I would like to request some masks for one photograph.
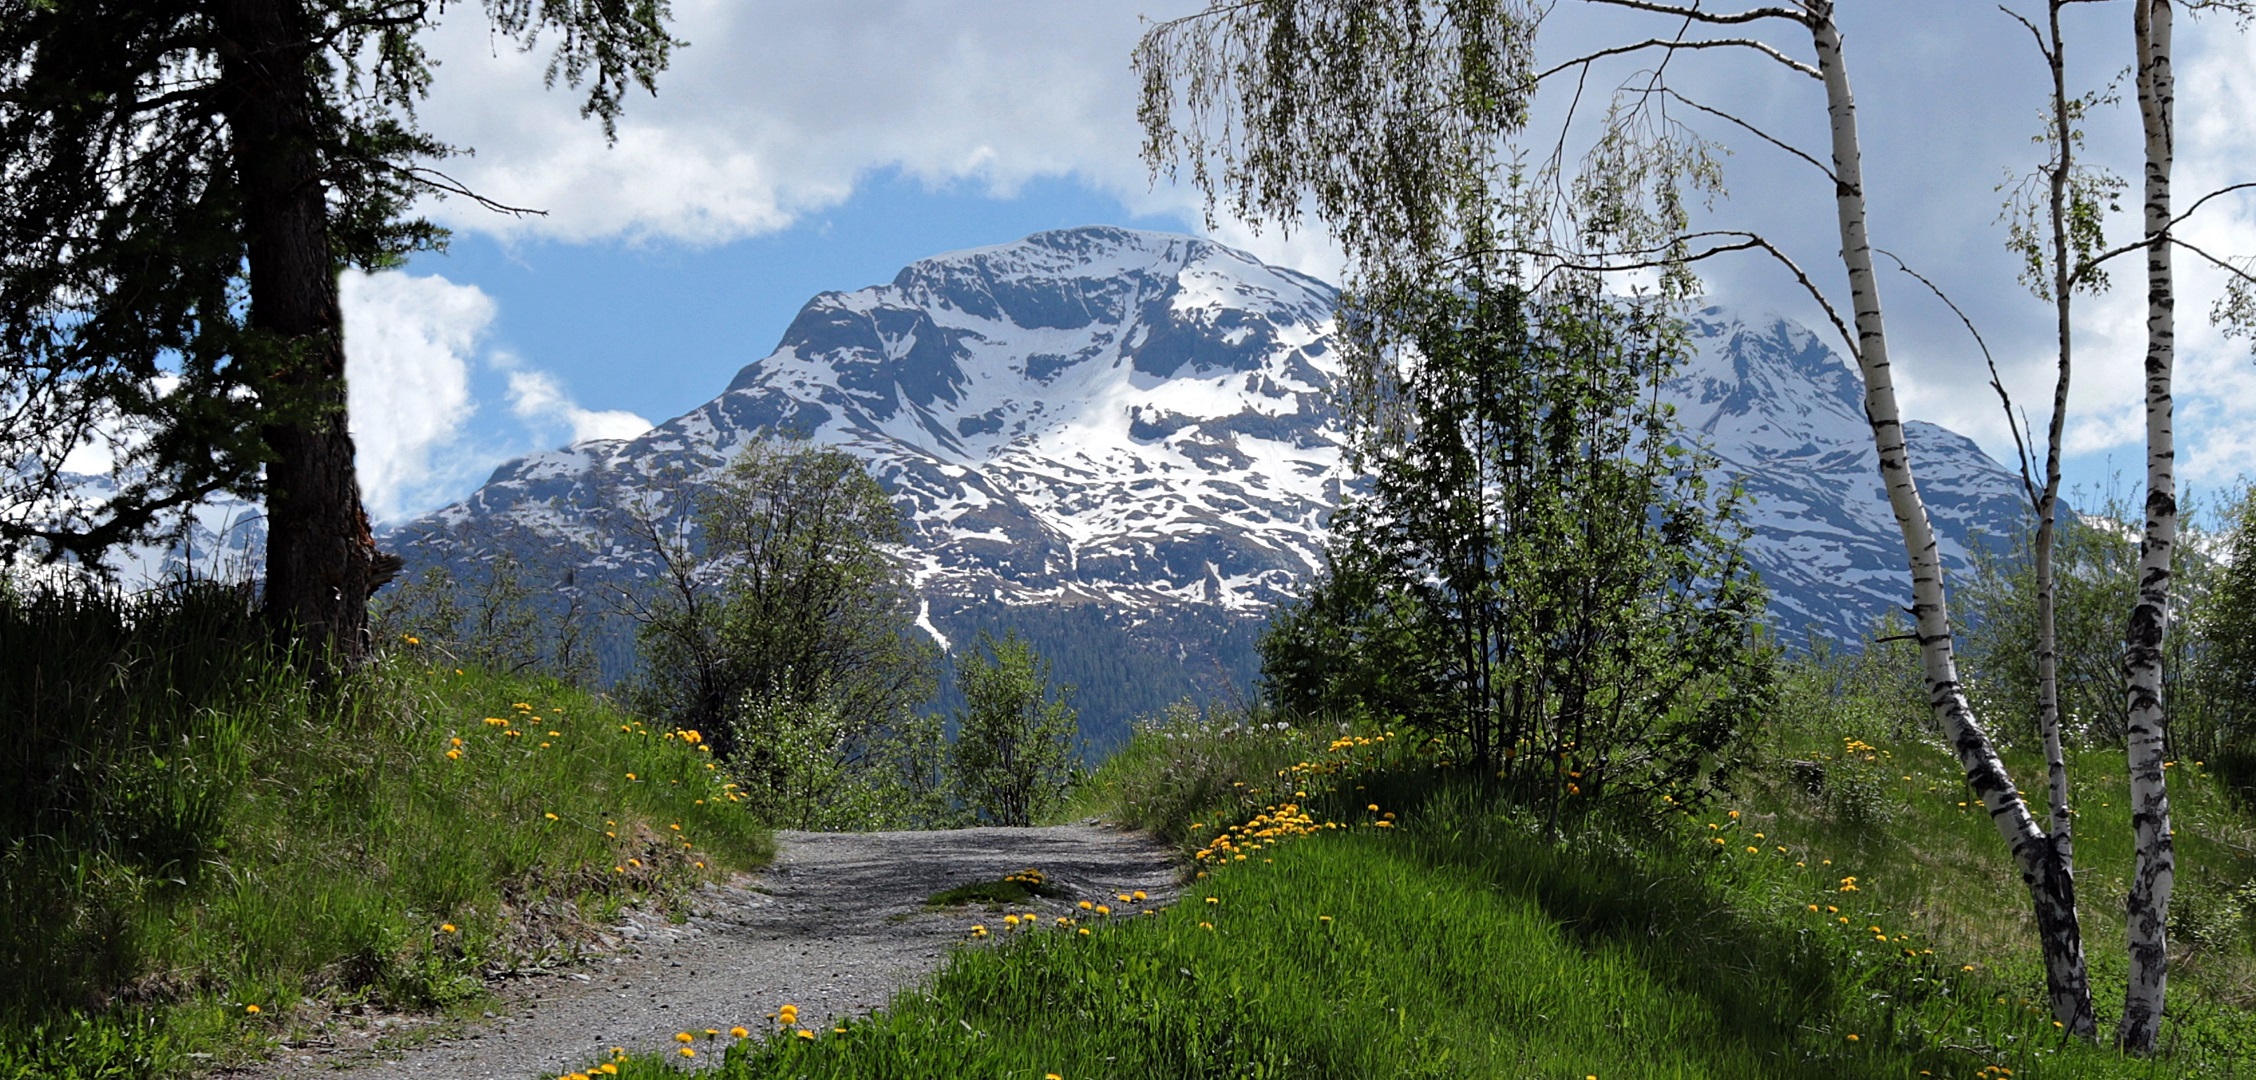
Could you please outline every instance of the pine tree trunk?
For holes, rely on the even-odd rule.
[[[343,331],[313,110],[315,88],[309,23],[298,0],[218,0],[212,11],[222,45],[222,80],[242,206],[250,290],[250,327],[274,353],[257,357],[272,390],[261,394],[270,418],[261,431],[270,454],[265,491],[268,520],[265,614],[279,639],[309,645],[317,661],[351,663],[366,652],[366,599],[397,568],[397,559],[378,558],[359,495],[346,413]]]
[[[2136,863],[2127,900],[2128,985],[2117,1039],[2126,1050],[2143,1053],[2154,1049],[2164,1005],[2168,964],[2166,926],[2174,875],[2174,855],[2164,768],[2163,651],[2168,622],[2172,555],[2176,537],[2172,381],[2174,358],[2174,305],[2172,251],[2165,233],[2171,222],[2171,178],[2174,150],[2174,77],[2171,70],[2172,10],[2170,0],[2134,0],[2137,85],[2146,149],[2144,227],[2148,236],[2148,350],[2145,364],[2148,459],[2145,529],[2141,549],[2139,592],[2127,624],[2125,661],[2129,681],[2128,756]]]
[[[1850,279],[1860,368],[1866,385],[1866,404],[1890,504],[1902,534],[1912,572],[1913,612],[1931,705],[1969,783],[2007,843],[2033,900],[2047,974],[2048,994],[2054,1015],[2071,1033],[2089,1036],[2094,1026],[2072,878],[2003,767],[1988,736],[1972,714],[1957,676],[1937,541],[1915,481],[1893,386],[1882,311],[1868,238],[1855,111],[1830,0],[1809,0],[1805,9],[1828,99],[1842,256]]]

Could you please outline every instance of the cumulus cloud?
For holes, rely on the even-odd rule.
[[[495,215],[457,198],[431,210],[455,229],[568,241],[628,238],[655,244],[714,245],[775,230],[843,200],[873,171],[893,169],[933,184],[967,184],[1004,196],[1034,177],[1068,176],[1145,213],[1198,213],[1196,193],[1150,182],[1142,162],[1129,51],[1148,23],[1204,7],[1200,0],[989,0],[975,5],[926,0],[677,1],[675,33],[690,43],[661,77],[658,97],[632,95],[615,146],[578,113],[575,93],[542,88],[543,50],[523,53],[490,37],[476,5],[455,8],[430,43],[442,65],[425,118],[440,138],[478,151],[448,168],[488,197],[549,212],[526,219]],[[1999,182],[2038,163],[2029,142],[2043,104],[2043,71],[2020,27],[1993,13],[1971,13],[1957,0],[1910,0],[1843,14],[1851,33],[1876,237],[1947,288],[1980,325],[2018,403],[2042,426],[2053,373],[2048,312],[2019,286],[1997,217]],[[1908,412],[1968,432],[2003,457],[2011,445],[1980,354],[1955,317],[1909,279],[1890,272],[1884,283],[1899,381]],[[2213,20],[2181,31],[2181,191],[2250,177],[2233,172],[2256,157],[2256,40]],[[1838,294],[1831,192],[1802,162],[1775,152],[1733,126],[1685,114],[1738,152],[1729,164],[1733,196],[1718,205],[1712,225],[1764,229]],[[2070,441],[2080,454],[2136,447],[2143,302],[2135,264],[2123,259],[2114,293],[2082,304]],[[1721,53],[1676,59],[1670,73],[1697,95],[1821,155],[1826,140],[1821,98],[1809,82]],[[1774,265],[1752,257],[1708,264],[1717,300],[1751,310],[1779,309],[1820,328],[1824,318]],[[1567,5],[1545,23],[1546,60],[1653,30],[1649,18]],[[1321,230],[1253,232],[1223,221],[1216,236],[1296,269],[1336,278],[1339,254]],[[2136,180],[2137,114],[2126,106],[2093,117],[2088,157]],[[2127,35],[2113,16],[2070,20],[2090,84],[2127,63]],[[2256,251],[2242,203],[2211,208],[2192,226],[2230,251]],[[2195,329],[2215,288],[2188,265],[2180,311],[2191,373],[2208,347]],[[2111,220],[2111,236],[2136,234],[2136,198]],[[2210,416],[2245,415],[2256,403],[2218,396]],[[2248,459],[2221,450],[2192,458],[2210,468]],[[1622,70],[1592,82],[1593,92],[1651,60],[1625,57]],[[2201,421],[2186,433],[2194,446],[2224,430]]]
[[[557,379],[547,373],[533,370],[510,370],[507,375],[512,412],[529,425],[564,424],[569,428],[574,443],[596,439],[631,439],[648,431],[654,426],[648,419],[625,410],[589,410],[581,407],[569,397]]]
[[[454,284],[443,277],[347,271],[339,283],[346,322],[348,411],[357,449],[357,467],[365,501],[373,517],[386,520],[418,508],[434,495],[458,487],[459,469],[448,465],[434,466],[433,453],[454,443],[475,409],[470,386],[470,360],[497,313],[493,299],[475,286]]]
[[[578,116],[578,97],[565,88],[543,90],[544,51],[522,52],[491,39],[476,5],[457,10],[432,39],[443,66],[426,117],[435,134],[478,153],[449,167],[479,192],[508,203],[547,210],[545,217],[500,217],[457,199],[435,209],[454,228],[575,240],[628,236],[696,244],[717,243],[770,231],[850,196],[857,179],[874,169],[895,168],[932,183],[970,182],[1005,196],[1033,177],[1071,175],[1134,202],[1171,209],[1185,204],[1181,191],[1149,196],[1134,113],[1136,85],[1127,61],[1145,16],[1172,14],[1142,0],[992,0],[977,4],[882,0],[844,5],[825,0],[784,0],[754,5],[731,0],[683,0],[674,4],[676,34],[689,42],[662,76],[656,99],[637,93],[627,104],[616,145],[606,146],[599,125]],[[1187,0],[1155,5],[1190,10]]]
[[[357,449],[357,471],[370,515],[389,522],[431,509],[474,485],[479,477],[510,456],[550,444],[567,432],[571,440],[633,437],[652,427],[648,420],[629,412],[586,410],[573,401],[556,378],[503,351],[483,351],[498,310],[495,301],[477,286],[456,284],[441,276],[348,271],[340,281],[347,332],[348,411]],[[481,368],[505,375],[509,412],[523,423],[520,430],[470,432],[468,424],[480,409],[473,378]]]

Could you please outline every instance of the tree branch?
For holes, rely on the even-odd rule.
[[[1732,13],[1705,12],[1697,8],[1657,2],[1653,0],[1586,0],[1584,2],[1680,16],[1699,22],[1722,25],[1743,24],[1771,18],[1782,18],[1806,25],[1809,20],[1808,14],[1800,9],[1787,7],[1771,7],[1750,9]]]
[[[1664,86],[1660,88],[1661,92],[1696,110],[1713,115],[1732,123],[1815,167],[1830,180],[1838,181],[1832,169],[1805,152],[1728,113],[1702,104],[1686,97],[1672,88]]]
[[[2189,251],[2209,262],[2245,283],[2256,285],[2256,275],[2212,254],[2189,242],[2173,236],[2169,238],[2172,243]]]
[[[379,162],[383,167],[415,183],[437,190],[469,198],[488,210],[519,217],[528,216],[546,216],[547,210],[510,206],[476,192],[444,172],[424,166],[401,166],[386,162]]]
[[[1814,79],[1823,78],[1818,69],[1794,59],[1768,44],[1755,39],[1739,38],[1688,40],[1654,38],[1641,42],[1599,50],[1555,65],[1532,77],[1531,82],[1536,83],[1570,68],[1585,66],[1607,57],[1632,53],[1651,48],[1663,48],[1672,53],[1681,49],[1699,49],[1733,47],[1746,48],[1768,57],[1799,73]],[[1589,2],[1611,2],[1611,0],[1589,0]]]
[[[2256,188],[2256,181],[2232,184],[2206,193],[2168,223],[2163,233],[2148,234],[2137,240],[2120,245],[2081,263],[2068,278],[2071,285],[2081,282],[2089,272],[2097,269],[2099,265],[2118,256],[2148,248],[2159,238],[2187,219],[2204,204],[2216,197],[2236,191]],[[2170,240],[2208,257],[2176,237],[2174,233],[2169,235]]]
[[[1517,251],[1511,253],[1557,258],[1552,269],[1603,273],[1655,268],[1674,264],[1696,262],[1735,251],[1760,250],[1766,252],[1787,269],[1824,312],[1840,336],[1853,361],[1861,356],[1857,341],[1837,309],[1793,259],[1760,234],[1739,230],[1709,230],[1679,235],[1663,245],[1619,253],[1632,261],[1580,263],[1559,256],[1557,252]],[[1685,242],[1711,238],[1736,238],[1735,242],[1717,245],[1687,256],[1663,258],[1650,257],[1674,248]]]
[[[2041,504],[2037,495],[2032,461],[2021,425],[2014,418],[2014,409],[1991,352],[1970,317],[1930,279],[1909,267],[1900,257],[1885,249],[1873,249],[1894,261],[1900,270],[1924,285],[1956,314],[1982,351],[1991,376],[1991,386],[1999,397],[2015,442],[2025,491],[2033,511],[2041,511]]]

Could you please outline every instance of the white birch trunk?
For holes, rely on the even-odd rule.
[[[2072,309],[2074,284],[2071,278],[2068,206],[2076,143],[2068,110],[2065,75],[2065,43],[2060,30],[2060,12],[2066,0],[2053,0],[2048,4],[2049,66],[2052,83],[2052,119],[2055,156],[2048,181],[2057,354],[2057,379],[2048,426],[2045,480],[2038,506],[2039,522],[2034,552],[2039,620],[2037,650],[2040,734],[2046,754],[2050,802],[2048,836],[2063,875],[2074,876],[2073,820],[2070,785],[2064,752],[2058,694],[2057,593],[2054,560],[2064,427],[2073,367]]]
[[[1866,385],[1866,407],[1891,508],[1899,524],[1912,572],[1915,622],[1931,704],[1971,786],[2007,844],[2032,896],[2047,971],[2048,995],[2054,1015],[2070,1033],[2087,1036],[2095,1031],[2072,879],[1999,760],[1992,742],[1972,714],[1957,676],[1937,541],[1914,478],[1893,385],[1881,304],[1869,246],[1856,119],[1831,0],[1803,0],[1828,100],[1842,257],[1850,280],[1860,368]]]
[[[2164,769],[2163,648],[2169,620],[2169,589],[2176,532],[2172,382],[2174,358],[2174,289],[2170,240],[2174,91],[2171,57],[2173,13],[2170,0],[2134,0],[2134,35],[2137,47],[2138,93],[2146,150],[2144,228],[2148,236],[2148,349],[2145,363],[2148,458],[2145,531],[2142,542],[2139,593],[2127,624],[2125,662],[2129,679],[2128,759],[2136,860],[2127,901],[2128,985],[2117,1040],[2127,1050],[2143,1053],[2154,1049],[2164,1005],[2168,963],[2166,935],[2168,908],[2174,877],[2174,855]]]

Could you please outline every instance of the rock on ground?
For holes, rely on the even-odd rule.
[[[675,1033],[744,1026],[758,1032],[781,1004],[796,1004],[803,1027],[878,1010],[895,992],[930,975],[974,923],[994,924],[998,916],[976,908],[928,913],[923,901],[941,891],[1034,867],[1071,892],[1070,898],[1038,900],[1017,909],[1064,915],[1082,898],[1120,906],[1115,894],[1145,890],[1152,906],[1172,900],[1178,887],[1169,851],[1145,837],[1092,823],[1068,826],[837,834],[782,832],[771,868],[702,890],[685,924],[639,915],[611,929],[623,946],[587,964],[512,980],[481,1027],[422,1038],[406,1050],[383,1050],[414,1022],[333,1020],[312,1040],[283,1046],[275,1059],[248,1074],[266,1080],[332,1075],[343,1068],[353,1080],[522,1080],[586,1069],[616,1045],[638,1052],[673,1048]]]

